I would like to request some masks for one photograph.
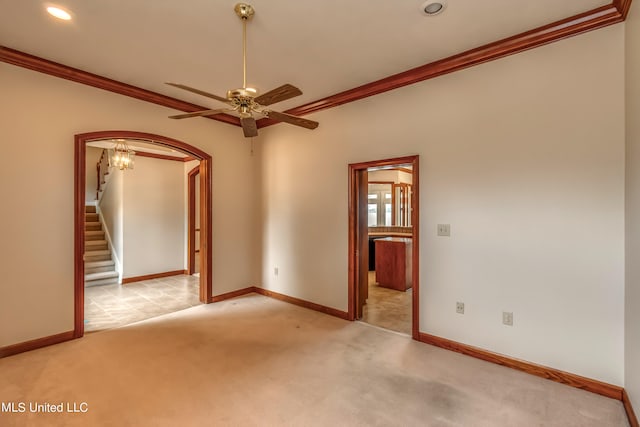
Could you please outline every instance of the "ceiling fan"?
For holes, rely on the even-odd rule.
[[[302,91],[289,83],[260,95],[257,89],[246,86],[246,25],[256,12],[250,4],[238,3],[233,10],[242,21],[243,27],[243,84],[241,88],[228,90],[226,98],[178,83],[165,83],[168,85],[194,93],[226,103],[229,107],[218,109],[212,109],[170,116],[173,119],[181,119],[200,116],[210,116],[230,112],[235,112],[239,114],[241,124],[245,137],[253,137],[258,135],[256,119],[254,115],[270,118],[277,121],[284,122],[309,129],[315,129],[320,123],[282,112],[271,110],[265,107],[300,95]]]

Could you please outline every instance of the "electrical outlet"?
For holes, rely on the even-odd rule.
[[[450,224],[438,224],[437,227],[437,235],[440,236],[450,236]]]
[[[462,302],[456,302],[456,312],[459,314],[464,314],[464,303]]]
[[[279,268],[278,267],[274,267],[274,276],[278,276],[279,272]]]
[[[513,312],[503,312],[502,315],[502,322],[504,325],[513,326]]]

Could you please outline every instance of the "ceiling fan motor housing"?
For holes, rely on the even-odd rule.
[[[258,91],[254,88],[246,87],[248,88],[240,88],[227,91],[227,98],[230,100],[236,98],[250,98],[252,99],[258,96]]]

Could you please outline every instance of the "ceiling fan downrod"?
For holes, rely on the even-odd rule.
[[[248,20],[252,19],[255,13],[255,11],[252,6],[244,3],[237,3],[234,9],[239,18],[242,20],[243,28],[243,43],[242,47],[243,51],[243,88],[247,90],[246,79],[246,25]]]

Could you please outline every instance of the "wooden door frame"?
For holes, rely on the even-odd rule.
[[[81,338],[84,334],[84,264],[83,260],[85,245],[85,198],[86,176],[86,143],[97,140],[120,139],[137,139],[171,148],[184,153],[200,161],[199,171],[200,179],[200,208],[201,228],[200,251],[200,298],[203,303],[212,303],[212,262],[211,258],[212,244],[212,160],[211,156],[198,148],[177,140],[159,135],[134,131],[110,130],[79,134],[75,135],[74,164],[74,313],[74,338]]]
[[[358,163],[349,164],[349,189],[348,204],[349,208],[348,253],[348,314],[350,320],[355,320],[357,309],[357,294],[358,274],[361,269],[358,268],[358,256],[357,249],[362,242],[358,242],[357,228],[359,190],[357,185],[359,172],[370,168],[390,166],[402,164],[411,164],[413,168],[412,181],[412,210],[411,214],[413,243],[412,248],[412,280],[413,284],[412,315],[412,339],[419,339],[419,246],[419,155],[410,156]]]
[[[196,249],[195,240],[195,234],[196,230],[195,223],[196,209],[195,211],[196,200],[195,187],[196,177],[200,172],[200,166],[195,166],[188,174],[188,255],[187,272],[190,276],[195,273],[195,253]]]

